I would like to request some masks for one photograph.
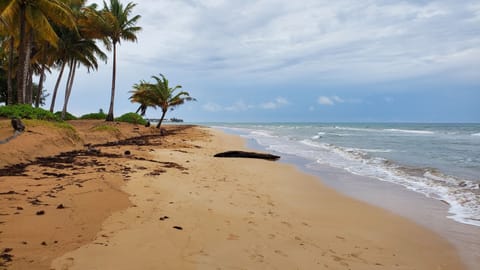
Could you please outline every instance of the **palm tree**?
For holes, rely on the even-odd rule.
[[[134,89],[130,98],[131,102],[136,102],[141,104],[141,108],[153,107],[154,108],[160,107],[162,111],[162,114],[158,124],[156,128],[160,128],[163,121],[168,110],[172,110],[176,107],[183,104],[187,101],[195,101],[195,99],[191,97],[189,93],[185,91],[175,93],[177,89],[181,89],[183,87],[179,85],[172,88],[169,86],[169,82],[164,75],[160,74],[160,77],[152,76],[156,83],[148,83],[143,81],[139,84],[134,85]]]
[[[133,85],[134,90],[129,92],[133,94],[130,98],[132,103],[139,103],[140,105],[136,112],[138,115],[139,111],[141,116],[144,116],[148,107],[151,106],[156,108],[155,104],[151,103],[148,96],[148,92],[150,85],[150,84],[144,81],[139,82],[141,83]]]
[[[141,27],[136,26],[137,21],[140,19],[141,15],[136,15],[131,18],[129,18],[136,4],[129,2],[125,7],[117,0],[110,0],[109,6],[104,0],[103,18],[105,25],[105,33],[109,38],[108,47],[113,48],[113,60],[112,81],[111,96],[109,110],[106,121],[113,121],[114,117],[113,113],[114,107],[116,73],[116,47],[120,42],[122,40],[132,41],[133,42],[137,40],[136,33],[140,31]]]
[[[51,24],[61,25],[75,29],[75,23],[71,11],[65,1],[59,0],[38,0],[34,1],[26,0],[8,0],[2,1],[0,16],[5,25],[18,27],[18,34],[19,42],[17,55],[19,55],[17,81],[18,85],[17,90],[17,103],[26,103],[25,95],[29,96],[32,93],[26,93],[27,89],[27,83],[30,79],[29,74],[31,70],[30,63],[30,56],[32,47],[32,43],[36,40],[46,41],[53,46],[57,46],[58,38]]]

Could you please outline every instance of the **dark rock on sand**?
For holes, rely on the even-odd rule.
[[[39,210],[41,211],[37,211],[36,214],[37,215],[44,215],[45,213],[45,211],[43,210]]]

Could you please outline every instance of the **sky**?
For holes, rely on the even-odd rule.
[[[189,122],[480,122],[480,1],[476,0],[364,0],[304,0],[300,1],[282,0],[137,0],[133,13],[142,15],[138,25],[143,28],[136,43],[122,42],[118,49],[115,116],[136,110],[139,105],[130,103],[128,97],[133,85],[141,80],[151,80],[152,75],[164,74],[172,85],[180,85],[198,100],[183,105],[168,113],[167,117],[181,118]],[[110,51],[110,59],[96,71],[78,70],[68,110],[77,115],[108,109],[111,85],[112,60]],[[56,79],[56,71],[48,77],[45,87],[51,92]],[[56,109],[60,110],[63,103],[63,82]],[[161,112],[149,109],[146,116],[158,118]]]

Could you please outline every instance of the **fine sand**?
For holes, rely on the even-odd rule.
[[[243,150],[245,142],[239,137],[225,134],[208,128],[187,126],[169,126],[166,137],[155,136],[156,129],[119,124],[108,130],[91,127],[102,123],[75,121],[76,133],[71,142],[55,147],[82,151],[47,159],[35,160],[32,155],[49,148],[49,142],[58,141],[66,135],[60,131],[56,136],[49,132],[41,136],[43,144],[23,142],[39,137],[34,134],[42,132],[40,127],[33,128],[7,144],[0,145],[0,151],[12,159],[1,160],[0,167],[23,162],[29,166],[12,166],[0,176],[0,269],[156,269],[420,269],[464,269],[455,251],[444,239],[406,219],[341,195],[323,185],[317,178],[304,174],[292,166],[273,161],[212,157],[219,152],[229,150]],[[15,142],[22,153],[17,157],[9,144]],[[121,143],[105,143],[122,139]],[[133,136],[142,136],[129,140],[124,139]],[[33,146],[37,151],[28,151]]]

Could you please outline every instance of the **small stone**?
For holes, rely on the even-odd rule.
[[[173,226],[173,228],[179,230],[183,230],[183,228],[179,226]]]
[[[41,245],[46,246],[47,246],[47,244],[44,240],[41,244]]]
[[[44,215],[45,213],[45,211],[43,210],[39,210],[41,211],[37,211],[36,214],[37,215]]]
[[[127,150],[123,153],[126,155],[130,155],[132,153],[128,150]]]
[[[63,204],[59,204],[57,207],[57,209],[64,209],[65,208]]]

